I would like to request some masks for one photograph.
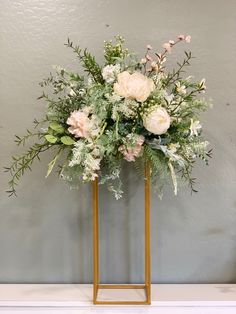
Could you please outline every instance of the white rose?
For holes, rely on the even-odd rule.
[[[150,132],[154,134],[160,135],[166,133],[168,129],[170,126],[170,121],[171,121],[170,117],[165,108],[161,107],[157,107],[157,108],[150,112],[143,120],[144,127]]]
[[[121,96],[130,99],[135,99],[138,101],[142,102],[146,100],[155,87],[153,80],[149,78],[138,72],[134,72],[133,75],[126,71],[123,72],[118,74],[117,78],[119,82],[114,84],[114,92]]]

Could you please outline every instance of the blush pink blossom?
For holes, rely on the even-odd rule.
[[[185,40],[185,35],[181,34],[178,36],[179,41],[180,40]]]
[[[166,50],[170,55],[171,51],[171,44],[169,43],[164,43],[163,46],[164,50],[165,48]]]
[[[148,61],[152,61],[152,57],[151,56],[147,54],[146,57],[146,58]]]
[[[144,137],[141,135],[139,135],[136,140],[136,142],[135,146],[129,146],[121,145],[118,150],[124,155],[124,159],[128,161],[128,162],[135,161],[135,158],[139,156],[141,152],[143,143],[144,141]]]
[[[186,43],[190,43],[191,39],[191,36],[190,35],[186,35],[180,34],[178,37],[179,40],[185,40]]]
[[[186,43],[190,43],[191,39],[191,36],[189,35],[188,34],[185,38]]]
[[[68,131],[76,137],[85,137],[85,138],[89,136],[90,127],[91,123],[89,118],[88,117],[87,113],[81,110],[77,110],[79,111],[73,111],[70,116],[67,120],[67,124],[71,126],[68,129]]]

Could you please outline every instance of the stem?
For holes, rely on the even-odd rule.
[[[173,75],[169,77],[165,83],[167,86],[170,83],[174,83],[178,78],[181,71],[186,64],[189,64],[189,60],[191,59],[191,55],[190,55],[186,58],[188,59],[185,59],[179,68],[178,71],[176,71]],[[175,76],[177,76],[177,78],[173,81],[172,81]]]

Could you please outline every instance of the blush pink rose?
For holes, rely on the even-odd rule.
[[[144,143],[144,137],[141,135],[137,137],[136,144],[133,148],[133,146],[128,147],[124,145],[121,145],[118,150],[123,154],[125,160],[129,161],[127,162],[135,161],[135,158],[139,156],[141,152],[143,143]]]
[[[68,131],[76,137],[85,137],[85,138],[89,136],[90,126],[91,124],[87,114],[81,110],[77,110],[79,111],[73,111],[70,116],[67,120],[67,124],[71,126],[68,129]]]

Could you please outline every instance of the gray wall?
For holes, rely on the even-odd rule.
[[[214,157],[208,168],[197,163],[195,174],[198,178],[198,194],[191,196],[187,189],[183,189],[176,198],[168,188],[162,202],[153,194],[152,201],[152,282],[236,282],[236,213],[235,186],[236,182],[235,163],[235,143],[236,91],[235,84],[236,62],[236,1],[204,0],[193,1],[181,0],[118,1],[100,0],[7,0],[0,0],[0,109],[0,168],[8,164],[10,156],[18,151],[13,141],[14,134],[23,134],[26,127],[30,126],[33,118],[43,115],[45,106],[35,99],[42,93],[37,83],[47,76],[53,65],[62,65],[69,68],[77,69],[77,62],[71,52],[62,45],[69,36],[73,41],[87,47],[102,60],[102,41],[118,34],[125,36],[129,47],[142,53],[147,43],[159,48],[162,43],[180,33],[188,33],[192,35],[191,49],[195,56],[191,70],[197,79],[206,77],[208,88],[207,97],[212,97],[216,106],[202,117],[205,133],[214,148]],[[72,191],[54,175],[45,180],[44,176],[50,156],[46,154],[34,167],[34,171],[23,178],[19,187],[17,198],[8,198],[4,192],[7,187],[8,175],[0,173],[0,282],[92,282],[92,216],[90,186],[83,186],[80,191]],[[143,200],[142,183],[129,168],[126,180],[127,191],[123,201],[117,202],[103,190],[101,196],[101,246],[103,281],[142,281],[143,258],[142,254]],[[183,47],[178,47],[170,58],[170,63],[183,54]]]

